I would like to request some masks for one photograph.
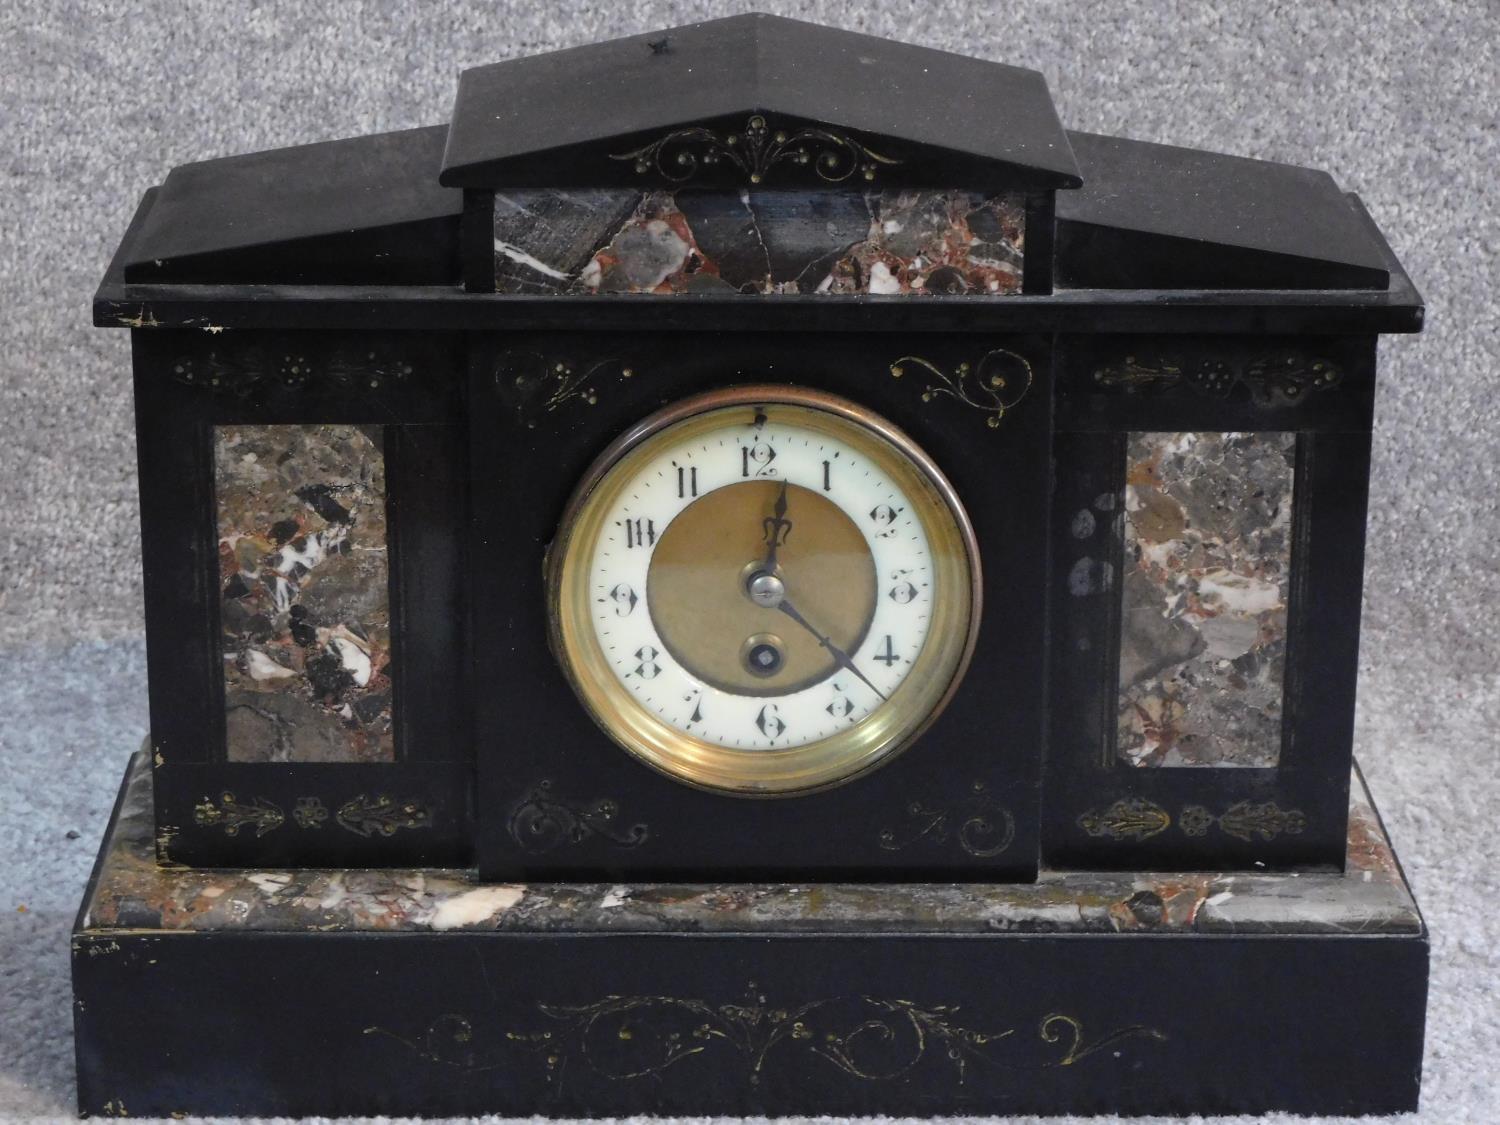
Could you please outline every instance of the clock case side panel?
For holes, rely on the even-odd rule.
[[[1280,869],[1309,866],[1341,868],[1344,862],[1348,774],[1351,761],[1375,372],[1374,337],[1098,337],[1064,337],[1059,344],[1051,580],[1054,655],[1043,809],[1043,862],[1064,869]],[[1115,742],[1119,668],[1125,450],[1129,433],[1163,431],[1294,432],[1295,468],[1280,753],[1275,767],[1258,768],[1132,766],[1119,760]],[[1307,370],[1307,360],[1334,364],[1338,380],[1322,388],[1306,386],[1290,395],[1252,377],[1268,356],[1284,371]],[[1115,508],[1093,536],[1080,540],[1070,526],[1074,515],[1105,495]],[[1186,374],[1207,362],[1237,374],[1226,390],[1193,386]],[[1129,357],[1142,369],[1176,369],[1177,377],[1119,379]],[[1070,584],[1085,557],[1095,558],[1099,580],[1083,590]]]
[[[471,368],[476,725],[479,868],[486,879],[607,877],[884,880],[891,878],[1031,879],[1035,874],[1038,765],[1043,732],[1044,598],[1050,355],[1045,339],[1016,337],[657,332],[634,334],[506,334],[476,347]],[[752,800],[696,790],[649,769],[594,726],[549,649],[543,559],[573,487],[608,442],[665,404],[720,386],[780,382],[842,395],[895,423],[934,458],[967,506],[979,538],[987,595],[974,660],[948,708],[910,749],[876,770],[818,794]],[[1034,382],[1022,401],[991,425],[987,399],[927,392],[998,349],[1025,355]]]
[[[463,520],[466,496],[461,337],[410,333],[219,333],[137,330],[133,335],[147,642],[148,687],[160,860],[197,866],[368,866],[466,863],[470,855],[471,737],[468,724]],[[248,762],[228,760],[220,634],[220,581],[214,465],[214,427],[235,424],[264,426],[334,424],[382,427],[385,465],[395,758],[391,761]],[[251,819],[236,824],[225,798],[250,811]]]

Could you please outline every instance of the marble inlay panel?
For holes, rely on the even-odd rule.
[[[1135,766],[1272,767],[1280,757],[1291,544],[1295,435],[1291,433],[1130,433],[1127,448],[1117,750],[1122,761]]]
[[[496,193],[494,239],[497,290],[508,293],[561,294],[649,293],[840,294],[967,294],[997,296],[1020,292],[1024,245],[1024,198],[1016,194],[986,194],[956,190],[856,191],[680,190],[665,191],[536,189]]]
[[[223,425],[215,430],[214,450],[228,759],[232,761],[368,762],[394,759],[385,480],[382,428],[373,425]]]

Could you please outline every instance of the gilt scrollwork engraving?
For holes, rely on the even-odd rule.
[[[1010,811],[994,799],[984,784],[976,781],[971,786],[969,792],[954,802],[915,800],[906,807],[907,821],[900,826],[883,828],[877,837],[883,850],[900,851],[924,841],[941,846],[953,840],[964,853],[976,858],[991,858],[1004,852],[1015,839],[1015,820]]]
[[[1172,823],[1171,816],[1165,809],[1143,798],[1132,797],[1120,799],[1102,811],[1089,811],[1079,816],[1078,823],[1089,836],[1115,840],[1142,841],[1157,835],[1166,830]]]
[[[1177,825],[1186,836],[1203,838],[1213,827],[1247,843],[1257,839],[1268,842],[1282,835],[1297,835],[1306,829],[1306,816],[1301,810],[1280,808],[1274,801],[1240,801],[1217,815],[1207,808],[1196,804],[1184,806],[1177,817]],[[1156,836],[1171,826],[1172,818],[1168,811],[1142,797],[1120,799],[1103,811],[1088,811],[1078,818],[1079,825],[1092,837],[1137,842]]]
[[[432,824],[432,811],[418,800],[402,800],[387,794],[368,795],[360,794],[341,805],[334,820],[341,827],[361,837],[392,836],[404,829],[412,830],[430,828]]]
[[[613,799],[577,801],[564,798],[555,793],[550,780],[542,780],[528,791],[512,812],[507,826],[511,837],[522,850],[534,853],[544,853],[566,846],[577,845],[597,835],[621,847],[633,848],[646,841],[650,830],[644,822],[626,826],[618,824],[619,807]]]
[[[244,828],[252,828],[255,837],[260,838],[281,827],[285,820],[284,813],[278,805],[264,797],[256,797],[247,802],[239,800],[232,792],[223,791],[217,800],[206,797],[194,807],[194,822],[202,827],[222,829],[227,837],[237,837]]]
[[[1268,842],[1283,834],[1298,835],[1306,828],[1306,816],[1299,810],[1283,810],[1272,801],[1259,802],[1243,801],[1230,807],[1218,817],[1218,827],[1225,833],[1246,842],[1257,839]]]
[[[340,805],[333,821],[347,831],[363,837],[391,836],[404,829],[423,829],[432,827],[432,811],[417,800],[403,800],[384,794],[370,795],[360,794]],[[287,820],[282,808],[266,797],[255,797],[247,803],[226,790],[216,800],[206,797],[194,807],[194,822],[202,827],[222,829],[227,836],[236,837],[243,829],[252,828],[256,837],[260,838],[281,827]],[[301,829],[318,829],[329,819],[330,811],[317,796],[297,797],[291,814],[293,822]]]
[[[259,391],[277,388],[314,393],[322,392],[365,393],[408,381],[415,371],[411,363],[368,349],[341,350],[319,355],[295,349],[248,348],[216,349],[205,354],[178,357],[168,370],[174,381],[221,397],[246,398]]]
[[[544,417],[569,404],[595,405],[599,398],[599,388],[609,382],[628,380],[634,376],[634,369],[615,357],[588,362],[578,362],[566,357],[550,357],[531,351],[511,351],[499,356],[496,369],[496,387],[502,398],[513,403],[517,419],[528,428],[535,428]]]
[[[1080,1018],[1055,1011],[1043,1016],[1029,1035],[1016,1026],[974,1026],[957,1005],[922,1005],[910,1000],[863,995],[842,996],[788,1005],[771,1004],[752,982],[743,1001],[720,1004],[701,998],[660,995],[611,995],[585,1005],[537,1004],[546,1025],[482,1037],[469,1015],[442,1014],[417,1036],[407,1037],[377,1026],[365,1033],[392,1039],[427,1061],[469,1072],[516,1066],[506,1048],[526,1050],[542,1058],[547,1082],[560,1089],[570,1072],[608,1081],[665,1078],[681,1064],[700,1056],[737,1055],[745,1082],[754,1086],[776,1068],[801,1070],[792,1060],[810,1057],[850,1079],[865,1082],[897,1081],[929,1061],[946,1066],[955,1085],[968,1082],[972,1070],[989,1066],[1028,1069],[1066,1068],[1129,1039],[1163,1042],[1168,1038],[1161,1030],[1136,1023],[1090,1040]]]
[[[902,161],[876,152],[845,134],[819,127],[778,128],[760,114],[751,116],[742,131],[721,133],[702,127],[679,128],[637,149],[610,156],[612,160],[631,162],[636,174],[645,175],[654,171],[673,184],[686,183],[702,170],[725,166],[735,169],[752,184],[760,184],[776,169],[783,166],[809,169],[827,183],[842,183],[856,176],[868,182],[875,179],[879,168],[899,165]]]
[[[1210,397],[1225,398],[1238,386],[1246,387],[1254,404],[1269,406],[1299,401],[1310,392],[1329,389],[1341,383],[1344,370],[1331,360],[1292,351],[1275,351],[1240,360],[1214,356],[1197,358],[1125,356],[1121,361],[1100,366],[1092,373],[1095,386],[1129,393],[1187,387]]]
[[[890,365],[891,376],[900,379],[915,367],[931,377],[923,386],[922,401],[930,402],[939,397],[947,397],[986,414],[986,424],[991,428],[998,428],[1007,412],[1018,405],[1030,389],[1034,379],[1032,364],[1022,356],[1006,349],[993,349],[982,356],[976,363],[960,362],[950,373],[930,360],[914,355],[902,356]]]

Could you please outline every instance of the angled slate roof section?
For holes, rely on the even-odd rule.
[[[163,183],[124,264],[126,281],[444,284],[458,280],[458,224],[463,193],[438,185],[437,176],[447,128],[436,126],[279,149],[192,163],[174,168]]]
[[[1351,200],[1327,173],[1309,168],[1101,135],[1069,132],[1084,177],[1082,189],[1057,196],[1057,285],[1072,288],[1189,289],[1385,289],[1390,279],[1387,257]]]
[[[764,115],[773,131],[821,126],[901,162],[878,168],[880,184],[1042,189],[1077,187],[1079,173],[1044,80],[1039,72],[774,16],[754,14],[733,17],[474,68],[462,74],[440,182],[460,187],[586,187],[649,185],[659,172],[639,173],[632,160],[613,159],[686,127],[741,133],[752,116]],[[766,186],[815,186],[817,170],[785,162]],[[694,183],[743,184],[727,160],[696,169]]]

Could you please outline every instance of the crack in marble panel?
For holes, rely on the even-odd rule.
[[[996,296],[1020,292],[1024,254],[1025,199],[1017,194],[988,194],[956,190],[860,191],[559,190],[535,189],[496,194],[493,243],[498,292],[590,295],[631,293],[854,294],[966,294]]]
[[[221,425],[214,436],[221,617],[221,651],[225,689],[227,754],[230,761],[365,762],[394,760],[383,434],[377,425]]]
[[[1295,434],[1289,433],[1130,433],[1127,447],[1117,753],[1124,762],[1136,766],[1274,767],[1280,755],[1290,565]]]

